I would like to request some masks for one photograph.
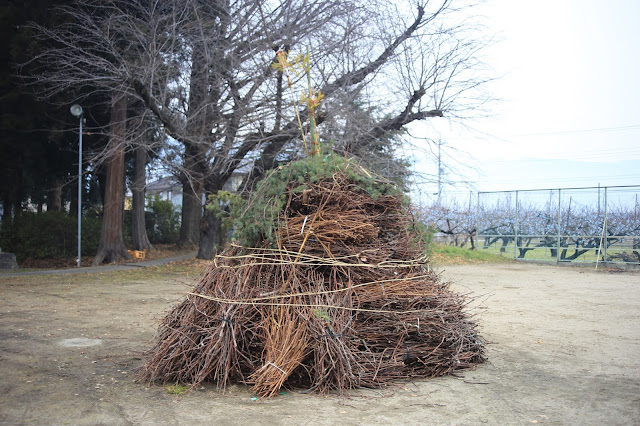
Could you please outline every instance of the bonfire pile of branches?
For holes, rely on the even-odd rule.
[[[464,310],[468,298],[451,291],[429,267],[409,213],[398,196],[382,195],[374,199],[354,183],[346,174],[338,172],[332,176],[300,187],[297,181],[291,184],[276,225],[276,244],[253,248],[232,245],[219,256],[184,300],[165,317],[148,360],[141,370],[139,380],[151,382],[173,382],[197,385],[207,380],[223,387],[231,382],[250,383],[255,393],[263,398],[275,395],[285,386],[320,391],[337,390],[341,392],[358,387],[380,387],[400,379],[438,376],[471,367],[484,360],[483,343],[470,316]]]

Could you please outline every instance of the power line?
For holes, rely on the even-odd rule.
[[[597,152],[593,151],[591,152],[577,153],[569,151],[563,152],[553,152],[553,157],[545,158],[524,157],[524,158],[512,160],[506,159],[499,159],[483,160],[481,161],[495,163],[512,163],[516,161],[538,162],[549,161],[585,160],[585,161],[601,159],[611,159],[608,161],[613,161],[612,158],[621,157],[625,157],[621,161],[635,161],[637,156],[640,156],[640,149],[630,149],[628,150],[616,150]]]
[[[588,129],[570,130],[549,132],[545,132],[533,133],[514,135],[513,138],[522,137],[546,136],[559,135],[569,135],[574,134],[593,133],[597,133],[615,131],[633,130],[637,129],[640,130],[640,124],[636,124],[634,125],[620,126],[614,127],[600,128]]]

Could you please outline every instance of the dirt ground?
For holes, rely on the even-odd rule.
[[[174,424],[178,423],[239,425],[254,424],[527,424],[640,424],[640,272],[598,272],[588,269],[525,264],[483,264],[445,267],[442,276],[454,281],[456,290],[475,294],[472,310],[479,320],[487,344],[489,361],[475,370],[453,377],[414,381],[378,391],[355,392],[352,397],[308,395],[293,390],[270,400],[255,400],[247,387],[233,386],[223,394],[208,386],[182,395],[169,394],[166,387],[133,383],[134,370],[142,364],[141,352],[148,348],[159,318],[187,289],[193,278],[175,274],[162,276],[143,271],[85,275],[0,278],[0,424]]]

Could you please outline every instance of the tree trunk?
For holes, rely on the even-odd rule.
[[[213,213],[206,209],[200,224],[200,243],[197,258],[202,259],[209,260],[213,258],[217,252],[223,248],[226,242],[226,234],[222,228],[222,220]],[[222,188],[225,182],[225,178],[220,176],[210,176],[206,183],[205,194],[217,194]]]
[[[213,258],[219,249],[224,246],[225,240],[222,230],[222,226],[221,219],[207,209],[205,209],[203,218],[200,223],[200,243],[198,253],[195,258],[209,260]],[[223,187],[223,182],[219,177],[209,176],[209,180],[206,181],[205,194],[215,194]]]
[[[226,235],[223,233],[221,219],[217,217],[211,212],[206,211],[201,222],[200,244],[197,259],[211,260],[217,252],[223,248],[226,242]]]
[[[135,151],[134,175],[131,189],[132,191],[132,237],[134,250],[140,250],[151,249],[152,245],[149,240],[146,230],[145,215],[145,208],[146,162],[147,152],[144,146],[138,146]]]
[[[52,187],[47,191],[47,211],[60,211],[62,208],[62,182],[60,177],[55,177],[52,183]]]
[[[111,111],[111,137],[108,148],[110,152],[107,162],[107,172],[102,224],[101,233],[98,251],[93,263],[97,265],[103,262],[108,263],[124,259],[131,259],[124,245],[122,233],[123,224],[124,176],[124,151],[123,140],[126,129],[126,99],[122,96],[114,99]]]
[[[178,245],[182,247],[187,246],[194,246],[198,244],[200,237],[200,224],[202,217],[202,195],[203,193],[202,186],[199,181],[194,180],[192,181],[183,183],[183,199],[182,206],[180,235]]]
[[[200,240],[200,223],[202,219],[202,197],[204,189],[203,176],[203,169],[206,165],[202,148],[197,142],[190,141],[185,143],[185,159],[184,163],[187,173],[181,180],[183,187],[183,197],[180,234],[178,246],[196,246]],[[194,134],[205,135],[212,131],[207,112],[211,108],[205,107],[209,93],[209,63],[207,59],[205,46],[201,43],[194,43],[191,67],[187,124]]]

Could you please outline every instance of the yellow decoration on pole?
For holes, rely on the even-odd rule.
[[[312,146],[311,156],[319,154],[319,136],[317,130],[316,110],[325,96],[319,91],[314,91],[311,84],[310,63],[310,54],[302,55],[298,55],[290,62],[288,52],[280,49],[276,54],[276,62],[271,66],[276,70],[281,72],[286,76],[290,94],[303,141],[306,155],[309,156],[309,152],[307,142],[307,135],[304,129],[293,90],[293,80],[292,75],[297,78],[303,71],[307,76],[308,90],[302,93],[300,97],[299,102],[305,105],[307,109],[309,120],[310,141]]]

